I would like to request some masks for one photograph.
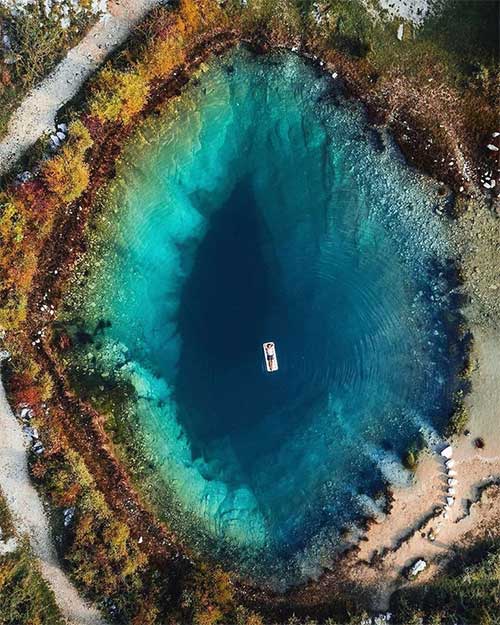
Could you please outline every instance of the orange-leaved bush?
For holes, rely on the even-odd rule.
[[[86,153],[93,143],[89,132],[81,121],[75,121],[70,125],[67,143],[56,156],[45,163],[42,170],[42,174],[48,189],[62,201],[68,203],[80,197],[87,187],[89,182],[89,167],[85,160]]]

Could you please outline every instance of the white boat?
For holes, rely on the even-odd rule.
[[[266,366],[267,371],[271,373],[278,370],[278,364],[275,345],[274,342],[265,342],[263,344],[264,358]]]

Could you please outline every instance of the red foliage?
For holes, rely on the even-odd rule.
[[[36,178],[21,184],[17,189],[17,197],[31,215],[39,222],[46,216],[52,207],[53,201],[44,184],[40,178]]]
[[[18,374],[14,374],[11,379],[9,385],[13,392],[17,404],[24,403],[30,406],[36,406],[41,402],[39,388],[33,384],[33,380],[28,376],[22,373]]]
[[[61,351],[66,351],[71,348],[72,343],[71,339],[67,333],[62,333],[59,337],[58,342],[58,346]]]
[[[81,120],[85,127],[89,130],[91,137],[95,144],[100,145],[104,136],[105,126],[101,120],[97,116],[93,116],[89,114],[85,114],[81,116]]]

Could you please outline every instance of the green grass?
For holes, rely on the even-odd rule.
[[[57,608],[53,594],[41,576],[26,541],[14,552],[0,558],[0,625],[64,625],[64,622]]]
[[[448,0],[442,13],[429,17],[419,29],[409,23],[405,24],[403,41],[397,40],[397,30],[402,20],[387,17],[383,20],[374,20],[359,0],[328,0],[327,5],[331,16],[329,29],[328,44],[354,57],[366,57],[380,72],[398,68],[403,74],[414,75],[421,73],[437,74],[439,78],[460,86],[465,86],[483,72],[496,73],[498,65],[499,13],[500,4],[493,0]]]
[[[54,596],[41,575],[36,561],[32,553],[27,539],[19,539],[19,546],[15,551],[0,557],[0,625],[65,625],[56,605]],[[4,540],[16,535],[14,524],[4,499],[0,492],[0,525],[2,529]]]
[[[2,539],[7,540],[15,535],[15,531],[12,519],[8,508],[4,498],[0,490],[0,527],[2,531]]]

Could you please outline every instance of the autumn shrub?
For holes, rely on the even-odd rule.
[[[213,625],[224,622],[224,616],[233,612],[234,606],[233,588],[230,576],[219,567],[212,568],[205,564],[200,564],[190,583],[183,591],[182,604],[187,611],[194,625]]]
[[[70,125],[68,140],[59,153],[44,164],[42,174],[48,190],[56,195],[62,202],[69,203],[81,196],[88,186],[90,174],[88,165],[85,160],[86,153],[93,143],[89,132],[81,121],[75,121]]]
[[[143,73],[138,71],[121,71],[108,67],[100,72],[89,106],[90,114],[103,121],[120,121],[125,124],[129,123],[136,114],[143,109],[147,99],[149,87]]]

